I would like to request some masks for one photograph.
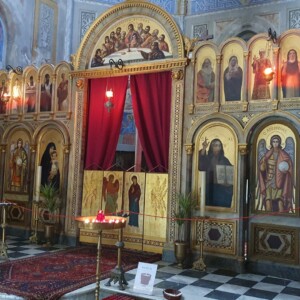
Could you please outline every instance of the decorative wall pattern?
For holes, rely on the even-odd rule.
[[[289,12],[289,27],[290,29],[295,28],[300,28],[300,9],[296,10],[293,10]]]
[[[204,251],[224,253],[235,255],[236,249],[235,250],[236,232],[236,222],[232,221],[212,220],[210,221],[209,219],[204,222],[203,234],[204,240]],[[200,247],[200,239],[202,227],[202,221],[196,221],[194,225],[194,247]]]
[[[35,18],[34,39],[33,43],[34,63],[39,65],[43,63],[46,63],[50,62],[55,63],[56,57],[56,49],[57,27],[58,9],[57,4],[49,0],[38,0],[36,3],[35,14]]]
[[[198,37],[198,39],[201,35],[206,33],[207,29],[207,24],[204,24],[200,25],[195,25],[193,28],[193,37]]]
[[[176,12],[176,2],[178,1],[172,0],[152,0],[148,2],[150,2],[159,6],[164,9],[171,14]],[[123,0],[96,0],[96,2],[100,2],[99,3],[112,5],[124,2]]]
[[[243,0],[230,0],[232,1],[226,0],[227,1],[221,0],[204,0],[200,1],[196,0],[192,0],[194,1],[191,1],[191,13],[193,14],[210,12],[222,10],[227,10],[235,8],[240,8],[242,7],[255,5],[268,3],[273,1],[271,0],[247,0],[249,1]]]
[[[151,0],[153,1],[149,1],[161,7],[167,11],[168,12],[172,14],[175,14],[176,12],[176,2],[178,1],[170,0]]]
[[[91,24],[92,24],[96,17],[96,14],[91,12],[81,12],[81,21],[80,32],[80,39],[81,41],[83,37],[89,28]]]
[[[39,25],[38,42],[38,46],[46,49],[51,50],[52,46],[53,35],[53,31],[54,17],[54,10],[48,6],[43,3],[42,3],[40,7],[40,18]]]
[[[252,245],[252,254],[258,258],[294,264],[298,264],[298,239],[299,233],[297,229],[292,227],[282,226],[274,226],[266,224],[252,224],[253,237],[250,239],[254,241]]]

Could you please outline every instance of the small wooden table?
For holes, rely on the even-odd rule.
[[[119,282],[119,289],[125,289],[123,285],[124,284],[128,285],[125,279],[124,275],[124,271],[121,264],[121,248],[123,248],[124,244],[122,241],[123,229],[126,225],[126,218],[121,217],[117,216],[105,216],[104,220],[100,222],[96,220],[96,216],[89,216],[87,217],[79,217],[75,218],[78,223],[79,228],[89,230],[94,230],[98,232],[97,255],[96,274],[96,278],[95,299],[97,300],[99,299],[100,283],[101,270],[100,269],[101,249],[102,231],[105,230],[119,229],[119,240],[116,245],[118,248],[118,258],[117,265],[113,271],[110,279],[107,285],[110,285],[110,282],[114,280],[114,282]]]

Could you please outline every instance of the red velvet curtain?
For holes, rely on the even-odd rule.
[[[168,171],[169,145],[170,127],[171,99],[171,87],[172,85],[171,72],[167,71],[167,72],[156,73],[136,75],[131,76],[130,81],[134,117],[139,137],[147,165],[150,171],[164,173]]]
[[[121,77],[90,79],[89,98],[89,110],[87,134],[87,139],[85,165],[85,169],[92,170],[100,169],[103,170],[108,170],[111,166],[113,162],[118,141],[122,120],[128,81],[128,76],[123,76]],[[106,99],[105,92],[111,88],[113,92],[113,99],[112,97],[113,106],[109,112],[105,105]]]

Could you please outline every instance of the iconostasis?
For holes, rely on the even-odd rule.
[[[194,88],[189,110],[190,118],[186,118],[185,125],[188,129],[186,133],[186,149],[193,145],[192,159],[193,163],[192,182],[192,190],[197,191],[199,207],[204,200],[205,215],[214,219],[204,224],[204,248],[207,253],[221,253],[237,257],[241,257],[299,264],[299,258],[297,253],[299,228],[295,219],[299,219],[299,204],[298,157],[299,133],[300,65],[299,54],[300,30],[290,30],[281,34],[277,41],[269,40],[267,34],[256,34],[247,43],[238,38],[232,38],[218,45],[210,41],[204,41],[195,46],[191,60],[194,71]],[[193,226],[193,248],[197,251],[199,244],[199,226],[196,222]],[[201,199],[201,189],[205,189],[205,200]],[[201,171],[206,171],[206,180],[202,180]]]

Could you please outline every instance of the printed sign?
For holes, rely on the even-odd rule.
[[[157,265],[155,264],[151,264],[147,263],[139,262],[137,271],[134,284],[133,289],[135,292],[142,293],[150,295],[152,295],[155,278],[156,277]]]

